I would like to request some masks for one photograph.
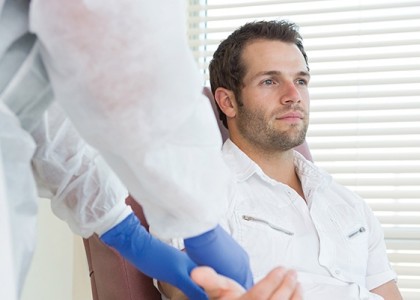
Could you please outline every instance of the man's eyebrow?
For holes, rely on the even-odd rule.
[[[262,71],[257,73],[249,79],[253,80],[259,77],[264,76],[278,76],[282,74],[282,72],[281,71],[273,70],[270,70],[266,71]],[[309,71],[304,70],[306,71],[301,71],[295,74],[298,76],[301,76],[310,78],[311,76],[309,72]]]
[[[277,76],[283,74],[279,71],[274,70],[270,70],[268,71],[263,71],[256,73],[253,77],[252,75],[251,80],[253,80],[259,77],[264,76],[270,75],[271,76]]]
[[[299,71],[297,75],[305,77],[310,78],[311,76],[309,72],[310,71]]]

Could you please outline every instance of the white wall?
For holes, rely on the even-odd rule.
[[[73,235],[66,224],[54,216],[50,208],[50,201],[47,199],[40,199],[38,225],[38,231],[37,244],[31,267],[25,285],[22,297],[23,300],[92,300],[91,294],[88,269],[83,244],[81,238]]]

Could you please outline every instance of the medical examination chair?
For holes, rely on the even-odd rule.
[[[88,239],[84,239],[84,244],[88,262],[93,300],[161,300],[160,294],[153,284],[153,280],[140,272],[124,259],[114,250],[101,242],[98,236],[94,235]],[[148,230],[148,227],[141,206],[129,196],[126,200],[127,204],[131,206],[134,212],[141,221],[141,222]],[[296,148],[296,150],[303,154],[307,159],[312,160],[311,155],[305,142],[305,144]],[[219,120],[217,111],[210,89],[204,88],[203,93],[209,98],[216,115],[216,119]],[[224,141],[228,136],[227,130],[220,121],[219,126]]]
[[[161,300],[160,294],[153,284],[153,280],[140,272],[127,261],[120,256],[117,251],[107,246],[101,241],[96,234],[88,239],[84,239],[84,244],[88,262],[93,300]],[[149,229],[141,207],[135,200],[128,196],[126,203],[131,206],[134,212],[144,226]]]

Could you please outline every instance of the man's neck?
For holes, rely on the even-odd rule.
[[[246,143],[238,143],[233,140],[234,143],[252,160],[260,167],[267,176],[292,188],[305,200],[300,180],[297,174],[294,163],[294,154],[292,149],[285,151],[275,150],[272,151],[255,147]]]

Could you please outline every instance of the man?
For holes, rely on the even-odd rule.
[[[358,196],[337,183],[330,176],[292,149],[304,141],[309,122],[309,97],[308,86],[310,78],[308,60],[296,25],[283,21],[247,23],[231,34],[217,49],[209,66],[211,88],[219,108],[220,118],[228,129],[230,137],[223,145],[223,155],[234,176],[231,186],[226,228],[232,235],[248,252],[256,282],[277,265],[296,270],[302,287],[304,299],[318,300],[325,299],[402,299],[395,281],[396,275],[390,267],[386,254],[383,232],[379,223],[365,202]]]
[[[293,23],[272,21],[247,24],[230,35],[218,48],[209,66],[212,91],[220,109],[220,115],[229,130],[230,138],[223,146],[223,154],[235,177],[231,194],[227,225],[234,238],[248,251],[256,280],[267,273],[275,264],[298,270],[298,279],[302,285],[305,299],[402,299],[395,281],[396,277],[388,262],[381,226],[365,202],[358,196],[332,180],[330,176],[297,153],[292,149],[304,141],[309,121],[309,98],[308,87],[310,76],[307,57],[299,33]]]

